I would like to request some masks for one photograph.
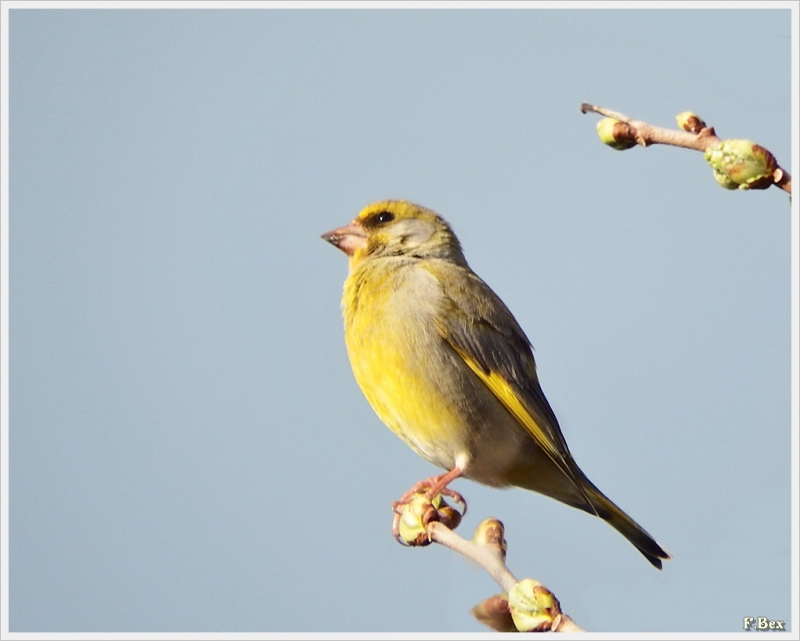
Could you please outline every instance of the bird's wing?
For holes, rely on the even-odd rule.
[[[539,384],[531,344],[512,314],[498,296],[476,275],[468,269],[435,261],[425,266],[442,286],[444,308],[434,317],[437,331],[510,412],[554,463],[575,485],[587,501],[588,505],[592,504],[574,470],[575,465],[555,416]],[[456,268],[460,273],[456,275],[447,272]]]

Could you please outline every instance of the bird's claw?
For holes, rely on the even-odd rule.
[[[462,508],[460,511],[461,518],[465,515],[467,510],[467,504],[465,500],[461,494],[449,488],[443,488],[439,493],[443,495],[452,498],[456,503],[460,504]]]

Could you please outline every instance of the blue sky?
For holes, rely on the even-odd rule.
[[[319,238],[377,199],[404,198],[437,210],[454,226],[472,268],[503,298],[533,342],[541,383],[578,463],[591,479],[674,555],[659,573],[603,521],[525,490],[495,490],[461,480],[452,485],[470,501],[462,535],[490,515],[505,522],[511,571],[547,584],[579,625],[591,631],[733,632],[747,615],[783,620],[796,631],[796,595],[791,595],[792,387],[791,383],[792,237],[797,251],[797,211],[783,191],[729,192],[718,187],[700,153],[663,147],[616,152],[598,142],[595,116],[579,113],[584,100],[671,128],[679,111],[694,110],[724,137],[748,138],[768,148],[792,172],[792,24],[788,3],[778,9],[660,10],[447,9],[383,10],[168,9],[8,10],[8,423],[8,620],[11,632],[484,631],[468,610],[498,590],[486,574],[443,548],[404,549],[392,539],[390,503],[417,481],[437,472],[380,423],[351,377],[339,306],[347,259]]]

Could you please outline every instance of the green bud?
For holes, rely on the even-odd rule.
[[[400,539],[409,546],[426,546],[431,543],[427,531],[427,525],[435,520],[441,522],[450,529],[455,529],[460,523],[462,514],[444,501],[443,497],[439,494],[431,500],[427,498],[424,492],[417,492],[409,502],[399,508],[401,512],[398,527]]]
[[[504,558],[507,548],[507,544],[504,538],[504,526],[502,522],[497,519],[491,518],[487,518],[478,525],[474,532],[472,541],[477,545],[483,546],[486,545],[493,545],[498,546]]]
[[[524,579],[516,584],[509,593],[508,598],[509,607],[513,621],[519,631],[547,631],[551,629],[553,621],[560,613],[560,604],[553,594],[539,582],[531,579]]]
[[[745,140],[729,139],[705,150],[705,158],[713,169],[715,178],[720,185],[727,189],[766,189],[774,183],[774,173],[777,168],[777,163],[773,155],[767,150],[751,141]]]
[[[603,143],[617,150],[624,150],[632,148],[637,144],[634,137],[631,132],[629,125],[613,118],[605,117],[597,123],[597,129],[599,137]]]
[[[417,493],[409,502],[403,506],[398,526],[401,540],[405,543],[412,546],[422,546],[431,544],[426,529],[426,524],[430,521],[431,511],[435,512],[435,509],[423,493]]]
[[[676,116],[677,123],[679,128],[685,131],[696,134],[706,127],[706,123],[697,115],[689,111],[685,111]]]

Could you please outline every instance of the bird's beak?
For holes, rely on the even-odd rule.
[[[321,236],[324,240],[330,243],[348,255],[352,257],[355,252],[366,245],[367,234],[363,227],[358,221],[355,220],[348,225],[326,233]]]

